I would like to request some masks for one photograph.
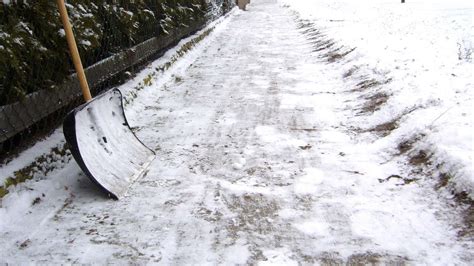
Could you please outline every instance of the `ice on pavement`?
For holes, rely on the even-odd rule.
[[[345,62],[331,63],[321,59],[326,50],[316,51],[301,26],[302,18],[294,9],[274,0],[252,0],[247,12],[235,10],[218,24],[210,35],[191,52],[165,73],[155,76],[149,86],[139,92],[137,97],[126,109],[127,118],[141,140],[156,152],[156,157],[146,175],[137,181],[121,201],[109,201],[87,180],[73,160],[43,177],[11,189],[0,204],[0,261],[13,264],[36,263],[149,263],[189,265],[194,264],[260,264],[280,265],[348,263],[469,264],[474,258],[472,240],[459,234],[463,227],[463,206],[457,204],[448,193],[434,190],[432,181],[416,175],[397,158],[393,159],[385,151],[386,145],[374,135],[357,131],[352,126],[362,123],[353,108],[363,101],[348,90],[348,79],[343,77],[348,68]],[[125,92],[130,91],[155,68],[150,67],[119,89]],[[415,183],[391,176],[420,178]]]

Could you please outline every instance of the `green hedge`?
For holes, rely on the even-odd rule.
[[[26,95],[40,89],[57,87],[72,71],[67,46],[57,10],[56,1],[50,0],[33,1],[29,0],[12,0],[7,4],[0,0],[0,106],[20,100]],[[83,62],[87,66],[152,37],[166,34],[173,29],[185,27],[194,22],[203,20],[209,7],[208,1],[202,0],[68,0],[67,7],[72,23]],[[214,6],[219,2],[223,9],[228,9],[232,0],[220,1],[212,2]]]

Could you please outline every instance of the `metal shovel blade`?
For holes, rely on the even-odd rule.
[[[113,89],[76,108],[67,115],[63,124],[64,135],[74,158],[85,174],[112,198],[117,199],[122,198],[132,183],[143,175],[152,161],[155,157],[155,153],[141,142],[132,131],[126,119],[123,108],[121,92],[117,89]]]

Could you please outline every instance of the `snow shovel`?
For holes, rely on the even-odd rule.
[[[68,17],[64,0],[57,0],[60,13],[71,55],[86,103],[76,108],[67,115],[63,124],[64,135],[74,158],[84,173],[110,197],[116,199],[122,198],[132,183],[146,173],[148,167],[155,157],[155,153],[147,147],[135,136],[128,123],[124,112],[121,92],[116,88],[92,99]]]

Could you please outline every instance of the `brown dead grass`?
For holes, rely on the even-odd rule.
[[[452,193],[454,194],[454,199],[459,206],[465,207],[462,213],[463,227],[459,230],[458,235],[459,237],[474,238],[474,200],[470,198],[470,196],[465,192],[456,193],[453,189]],[[444,188],[449,188],[449,183],[453,177],[451,174],[442,172],[438,178],[438,182],[435,188],[438,190]]]
[[[375,79],[371,78],[372,79],[367,79],[360,82],[356,84],[355,89],[354,87],[353,91],[364,91],[371,88],[378,86],[380,86],[382,83],[379,81]]]
[[[455,198],[458,203],[462,204],[467,207],[466,208],[463,212],[463,216],[462,217],[464,225],[464,227],[458,232],[458,236],[462,237],[473,238],[474,236],[474,200],[472,200],[466,192],[463,192],[455,194]]]
[[[348,92],[362,92],[366,91],[375,87],[381,86],[390,83],[392,80],[392,78],[388,78],[385,80],[379,80],[374,78],[368,77],[364,77],[363,80],[356,84],[356,86]]]
[[[377,134],[378,136],[383,137],[387,136],[394,130],[398,128],[399,124],[399,119],[397,118],[393,120],[376,126],[375,127],[365,131],[368,132],[373,132]]]
[[[431,164],[430,160],[432,155],[426,151],[424,150],[420,150],[420,151],[411,157],[410,156],[409,162],[411,165],[416,166],[427,166],[431,165]]]
[[[358,66],[354,66],[352,67],[343,74],[343,78],[348,78],[354,75],[354,74],[358,69],[359,71],[359,67]]]
[[[326,50],[328,51],[321,55],[321,57],[328,61],[326,62],[332,63],[336,62],[342,59],[355,50],[355,48],[348,48],[344,46],[338,46],[334,40],[330,38],[325,35],[319,30],[315,24],[307,20],[303,20],[299,19],[297,27],[301,30],[301,32],[313,46],[312,52],[322,52]]]
[[[399,152],[398,156],[404,154],[413,148],[413,146],[416,141],[417,140],[411,139],[407,140],[406,140],[398,144],[397,148]]]
[[[335,51],[331,51],[324,55],[329,63],[333,63],[338,61],[344,58],[355,50],[357,48],[342,48]]]
[[[387,102],[390,96],[387,93],[383,92],[378,92],[373,95],[366,98],[367,101],[365,103],[362,107],[360,112],[358,113],[361,114],[368,113],[372,113],[380,109],[381,106]]]
[[[328,49],[332,47],[336,44],[333,40],[329,39],[324,39],[326,40],[319,40],[314,42],[314,50],[313,48],[312,52],[319,52]]]

